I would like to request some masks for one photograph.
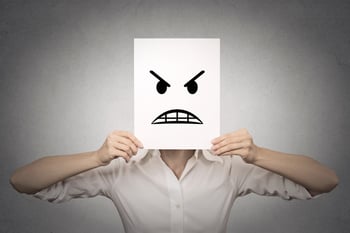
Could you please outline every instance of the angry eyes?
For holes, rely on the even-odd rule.
[[[156,73],[152,70],[150,70],[150,72],[153,76],[159,80],[156,87],[158,93],[160,94],[164,94],[166,91],[169,86],[170,88],[170,84],[167,82]],[[191,79],[185,84],[184,83],[184,87],[187,87],[187,89],[190,94],[194,94],[196,93],[198,89],[198,85],[195,80],[201,76],[201,75],[206,71],[202,70]]]
[[[170,84],[168,83],[163,79],[156,73],[152,70],[150,70],[150,73],[160,81],[157,84],[156,88],[159,94],[164,94],[166,91],[168,86],[169,88],[170,86]]]

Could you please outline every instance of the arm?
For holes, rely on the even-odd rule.
[[[245,162],[253,164],[283,176],[305,187],[309,191],[311,195],[315,195],[331,191],[338,183],[338,178],[332,170],[324,166],[318,162],[308,157],[301,155],[296,155],[279,152],[256,146],[253,142],[252,138],[246,129],[242,129],[235,132],[223,135],[217,138],[212,141],[213,145],[212,149],[215,155],[240,155]]]
[[[97,167],[107,165],[114,159],[118,157],[122,157],[129,162],[131,156],[137,154],[137,148],[142,146],[138,139],[128,132],[120,131],[113,131],[107,138],[99,150],[95,151],[68,155],[46,156],[35,161],[16,170],[10,178],[10,183],[17,191],[22,193],[33,194],[53,184],[72,176]]]

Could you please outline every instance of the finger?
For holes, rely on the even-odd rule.
[[[236,155],[241,157],[245,157],[247,153],[247,149],[243,148],[245,149],[240,149],[229,151],[226,152],[219,155],[219,156],[230,155]]]
[[[133,141],[134,144],[140,148],[143,148],[143,145],[140,140],[139,140],[131,133],[127,131],[117,131],[116,133],[121,136],[127,137],[128,138],[132,141]]]
[[[137,139],[133,134],[129,132],[125,132],[125,135],[124,136],[128,137],[137,147],[142,148],[143,148],[143,145],[140,140]]]
[[[118,157],[122,157],[127,161],[125,162],[129,162],[129,161],[131,158],[126,152],[118,149],[113,149],[113,155],[115,156],[114,158]]]
[[[228,137],[228,134],[225,134],[220,136],[216,138],[214,138],[211,142],[212,144],[216,144],[222,141]]]
[[[229,133],[225,134],[213,139],[211,142],[213,143],[211,144],[216,144],[228,138],[244,138],[244,134],[242,134],[242,131],[236,131]]]
[[[110,143],[114,145],[116,143],[121,143],[127,145],[133,152],[134,153],[138,152],[137,151],[136,145],[130,140],[128,138],[118,135],[112,134],[108,139]]]
[[[228,144],[238,143],[244,141],[245,139],[245,137],[243,136],[235,136],[233,137],[229,137],[225,138],[222,140],[214,144],[213,143],[212,149],[214,149],[214,150],[221,147],[226,146]]]
[[[130,148],[133,154],[136,154],[137,152],[137,148],[135,144],[129,139],[125,137],[118,136],[115,141],[115,142],[123,144]]]
[[[218,155],[220,155],[226,152],[235,150],[247,147],[249,145],[245,142],[240,142],[236,143],[228,144],[226,145],[213,150],[214,153]]]
[[[242,128],[235,131],[236,132],[240,134],[247,134],[248,132],[249,131],[245,128]]]
[[[132,150],[129,146],[119,142],[113,142],[113,145],[112,146],[116,149],[124,151],[130,156],[132,156],[138,152],[136,151],[137,152],[132,151]]]

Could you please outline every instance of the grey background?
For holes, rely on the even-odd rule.
[[[238,200],[234,205],[229,222],[228,232],[291,232],[350,232],[349,165],[349,135],[350,14],[350,1],[125,1],[0,1],[0,74],[1,128],[0,197],[0,232],[66,233],[71,232],[124,232],[117,212],[110,201],[104,198],[80,199],[57,205],[40,201],[26,195],[16,193],[8,184],[9,175],[16,168],[45,155],[65,154],[98,149],[108,133],[114,129],[133,130],[133,37],[210,37],[221,38],[221,71],[222,75],[221,114],[221,127],[222,133],[245,127],[250,131],[257,145],[292,153],[309,155],[337,171],[341,184],[331,193],[311,201],[289,201],[252,195]]]

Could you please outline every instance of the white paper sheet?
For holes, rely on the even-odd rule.
[[[177,39],[134,39],[134,134],[144,145],[146,149],[209,149],[211,145],[210,141],[219,135],[220,131],[220,39]]]

